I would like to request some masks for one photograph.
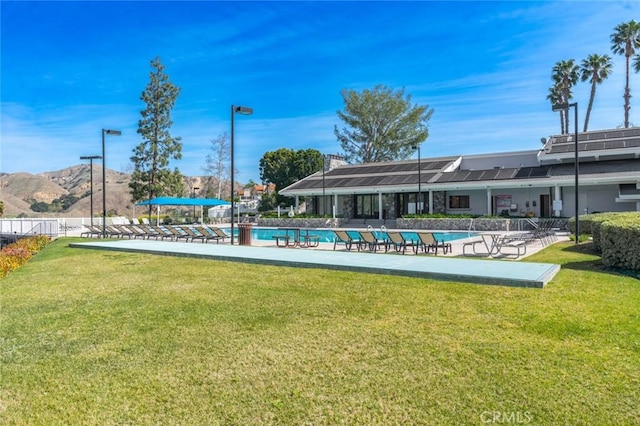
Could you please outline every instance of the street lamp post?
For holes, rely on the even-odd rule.
[[[92,227],[93,225],[93,160],[96,159],[101,159],[102,157],[97,155],[93,155],[91,156],[81,156],[80,159],[83,160],[87,160],[87,158],[90,162],[90,222]]]
[[[192,190],[192,199],[195,199],[196,197],[196,191],[200,189],[199,187],[193,187]],[[196,213],[196,207],[194,203],[193,208],[193,219],[195,223]]]
[[[567,110],[571,107],[574,107],[574,158],[575,168],[574,166],[575,174],[575,244],[579,244],[579,170],[579,159],[578,130],[578,102],[566,103],[556,104],[552,106],[552,111],[563,111]]]
[[[230,244],[233,245],[234,243],[234,211],[235,207],[234,194],[234,176],[235,172],[234,165],[234,118],[236,113],[244,115],[250,115],[253,113],[253,109],[248,107],[231,105],[231,232],[231,239]]]
[[[122,132],[118,130],[102,129],[102,169],[103,203],[102,226],[102,237],[106,239],[106,216],[107,212],[106,205],[106,176],[105,153],[105,135],[121,136]]]
[[[421,160],[420,145],[419,145],[412,146],[413,149],[418,151],[418,191],[416,211],[417,213],[422,214],[423,209],[421,203],[422,199],[421,186]]]

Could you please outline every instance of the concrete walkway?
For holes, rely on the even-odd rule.
[[[127,239],[115,240],[93,240],[87,239],[86,242],[69,243],[70,247],[79,248],[121,251],[163,255],[193,257],[229,261],[298,267],[342,270],[426,278],[447,281],[457,281],[484,284],[542,288],[553,278],[560,269],[559,265],[533,262],[496,260],[492,261],[472,258],[451,257],[462,254],[462,241],[454,242],[452,253],[445,256],[403,254],[388,254],[339,250],[333,251],[333,244],[322,244],[317,248],[312,249],[290,248],[277,248],[274,242],[260,242],[254,241],[252,246],[232,246],[227,243],[173,242],[165,241]],[[537,249],[532,247],[528,255]]]

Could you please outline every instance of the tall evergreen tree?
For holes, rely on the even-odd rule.
[[[371,90],[366,89],[361,92],[345,89],[341,93],[345,104],[344,111],[337,111],[338,117],[348,126],[340,130],[335,125],[334,132],[344,151],[345,158],[348,162],[359,163],[389,161],[409,158],[414,152],[413,146],[418,145],[426,140],[428,136],[428,123],[434,111],[427,106],[411,105],[411,95],[405,95],[403,88],[397,91],[382,85],[378,85]]]
[[[577,83],[579,76],[579,68],[573,59],[557,62],[552,69],[553,73],[552,77],[555,83],[559,85],[562,91],[563,102],[569,102],[572,98],[572,88]],[[569,109],[563,111],[564,115],[565,131],[563,134],[568,134],[569,124]]]
[[[607,55],[590,54],[586,59],[582,60],[580,72],[581,80],[585,81],[589,80],[591,84],[591,89],[590,96],[585,118],[583,132],[587,132],[591,112],[596,92],[596,86],[609,77],[612,71],[612,65],[611,58]]]
[[[626,64],[626,72],[625,89],[623,97],[625,102],[624,105],[624,128],[629,127],[629,121],[630,99],[631,97],[629,83],[630,59],[634,54],[636,49],[640,48],[640,23],[633,20],[618,25],[614,28],[614,32],[611,36],[612,50],[613,54],[624,55]]]
[[[176,196],[183,195],[185,190],[183,176],[176,167],[172,172],[169,167],[170,160],[180,160],[182,147],[181,138],[171,136],[170,129],[173,123],[171,119],[171,112],[180,91],[179,87],[175,86],[164,72],[165,67],[161,62],[158,56],[151,63],[150,81],[141,95],[141,100],[146,104],[146,108],[141,111],[141,118],[138,123],[138,132],[144,140],[133,150],[134,154],[131,159],[134,168],[129,185],[134,203],[146,198],[150,199],[160,196]],[[149,215],[153,206],[149,206]]]

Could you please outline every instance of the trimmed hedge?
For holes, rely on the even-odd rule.
[[[618,212],[610,212],[606,213],[600,213],[584,215],[580,216],[580,234],[588,234],[592,235],[594,245],[597,251],[601,251],[600,236],[600,227],[602,223],[630,214],[634,214],[636,213]],[[575,218],[571,218],[568,223],[569,228],[573,234],[575,232]]]
[[[599,238],[603,264],[609,267],[614,267],[632,270],[640,270],[640,213],[622,215],[608,221],[603,221],[599,227]]]
[[[603,264],[609,267],[614,267],[632,270],[640,270],[640,212],[618,212],[616,213],[602,213],[580,216],[580,232],[592,235],[595,249],[601,253]],[[568,223],[573,233],[575,229],[575,221],[573,217]]]

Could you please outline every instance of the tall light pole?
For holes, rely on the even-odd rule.
[[[234,165],[234,118],[236,113],[244,115],[250,115],[253,113],[253,109],[248,107],[231,105],[231,239],[230,244],[233,245],[234,243],[234,210],[235,206],[234,197],[234,176],[235,172]]]
[[[421,189],[421,160],[420,145],[415,145],[411,148],[418,151],[418,191],[416,211],[417,213],[422,214],[423,208],[422,210],[422,205],[420,202],[422,198]]]
[[[93,155],[91,156],[81,156],[80,159],[83,160],[87,160],[87,158],[90,162],[90,222],[92,227],[93,225],[93,160],[96,159],[101,159],[102,157],[103,156]]]
[[[579,176],[578,131],[578,102],[570,103],[566,103],[556,104],[552,106],[552,111],[563,111],[567,110],[571,107],[574,107],[574,142],[575,184],[575,244],[579,244]]]
[[[192,190],[192,199],[195,199],[196,197],[196,191],[200,189],[199,187],[193,187]],[[196,213],[196,207],[194,203],[193,208],[193,219],[195,223]]]
[[[103,183],[102,181],[103,191],[103,203],[102,226],[102,237],[106,239],[106,217],[107,213],[106,204],[106,176],[105,153],[105,135],[121,136],[122,132],[118,130],[102,129],[102,175]]]

